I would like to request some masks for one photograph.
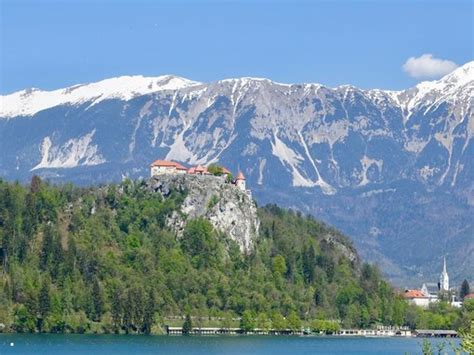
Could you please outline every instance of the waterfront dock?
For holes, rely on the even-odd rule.
[[[344,337],[432,337],[453,338],[458,337],[458,333],[453,330],[433,330],[427,329],[411,330],[405,327],[380,327],[376,329],[341,329],[333,333],[329,334],[322,332],[313,332],[308,329],[295,330],[287,329],[283,330],[265,329],[255,329],[251,331],[245,331],[241,328],[199,327],[195,327],[188,333],[191,335],[274,335],[314,335]],[[183,335],[183,328],[175,326],[165,326],[167,335]]]
[[[442,330],[424,329],[414,330],[414,335],[417,337],[436,337],[449,338],[458,337],[458,333],[456,331],[452,330]]]
[[[195,327],[188,333],[191,335],[237,335],[241,334],[254,335],[301,335],[306,334],[304,330],[292,330],[288,329],[282,330],[275,330],[255,329],[251,331],[245,331],[240,328],[229,328],[207,327]],[[183,335],[183,327],[178,327],[166,326],[165,328],[168,335]]]

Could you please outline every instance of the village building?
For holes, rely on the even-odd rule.
[[[158,175],[173,174],[186,174],[188,169],[180,164],[172,161],[160,160],[156,160],[150,165],[151,175],[152,176]]]
[[[439,289],[439,285],[436,283],[423,283],[421,290],[422,292],[433,300],[438,299]]]
[[[427,308],[432,301],[433,303],[433,300],[421,290],[411,289],[413,290],[407,289],[404,294],[404,298],[408,300],[411,303],[424,308]]]
[[[452,294],[451,299],[451,303],[450,301],[451,306],[457,308],[461,308],[463,303],[460,299],[459,300],[455,294]]]
[[[189,168],[187,171],[187,174],[196,175],[210,175],[212,174],[208,171],[207,167],[204,167],[200,165],[197,165],[199,166]]]

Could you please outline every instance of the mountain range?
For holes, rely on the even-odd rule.
[[[236,173],[239,169],[247,176],[247,184],[259,204],[276,203],[308,213],[340,229],[352,238],[363,257],[378,264],[390,279],[400,286],[417,285],[424,281],[436,281],[445,255],[451,278],[456,285],[465,278],[474,280],[474,228],[473,224],[474,186],[474,62],[469,62],[437,81],[424,82],[403,91],[364,90],[348,85],[332,88],[317,84],[283,84],[260,78],[241,78],[202,83],[170,75],[156,77],[124,76],[52,91],[28,89],[0,97],[0,177],[10,180],[27,181],[35,174],[56,182],[70,181],[84,185],[149,176],[149,163],[158,158],[175,160],[187,165],[220,163]]]

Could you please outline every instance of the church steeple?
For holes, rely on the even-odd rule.
[[[449,277],[447,271],[446,261],[446,257],[444,257],[443,260],[443,270],[441,274],[440,273],[439,283],[440,291],[449,291]]]

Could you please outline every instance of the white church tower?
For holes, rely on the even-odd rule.
[[[439,284],[440,290],[441,292],[445,291],[449,291],[449,277],[447,271],[446,263],[446,259],[444,256],[443,269],[443,270],[441,274],[440,273]]]

